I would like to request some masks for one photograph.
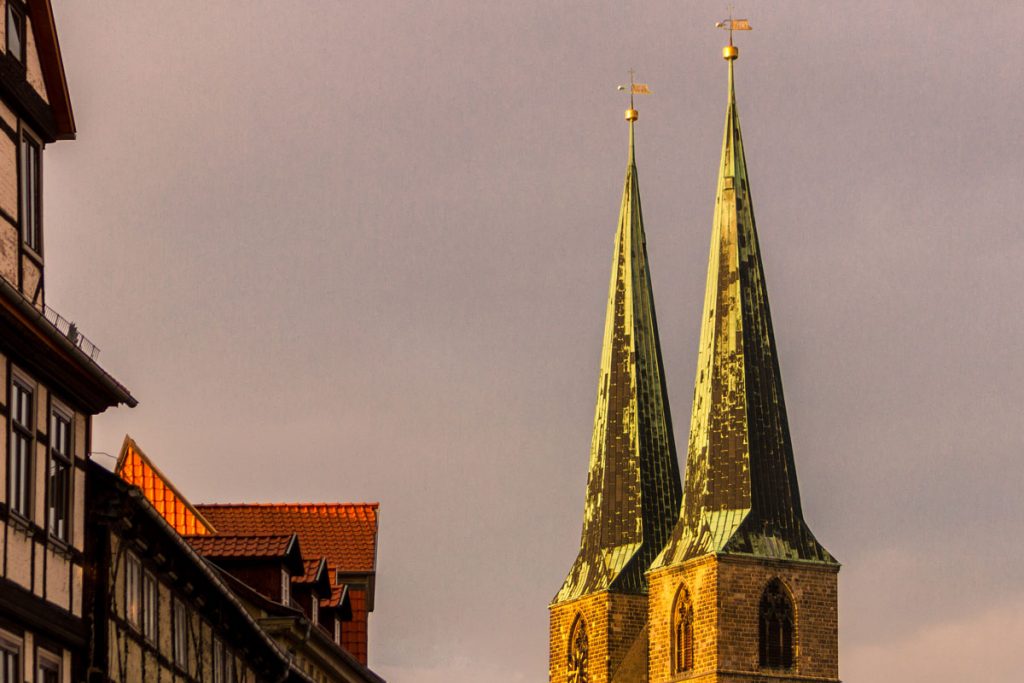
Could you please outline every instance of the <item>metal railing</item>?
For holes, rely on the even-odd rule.
[[[73,344],[85,353],[91,360],[96,361],[100,351],[98,347],[78,330],[76,323],[69,321],[49,306],[43,306],[43,317]]]

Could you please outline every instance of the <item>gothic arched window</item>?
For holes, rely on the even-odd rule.
[[[693,609],[689,594],[685,587],[681,585],[678,591],[672,610],[672,615],[673,673],[679,673],[690,671],[694,664]]]
[[[589,683],[588,664],[588,640],[585,622],[581,615],[577,615],[571,630],[568,644],[567,667],[567,683]]]
[[[789,668],[793,667],[794,635],[795,625],[793,605],[787,589],[777,577],[769,582],[761,598],[759,620],[759,636],[760,666],[768,668]]]

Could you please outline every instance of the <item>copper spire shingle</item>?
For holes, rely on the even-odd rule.
[[[664,543],[677,519],[681,490],[645,243],[634,149],[635,110],[631,107],[626,116],[630,128],[629,155],[615,244],[605,328],[580,552],[554,602],[560,602],[605,589],[636,593],[646,590],[644,574]]]
[[[803,519],[778,359],[750,193],[734,87],[734,64],[739,51],[731,45],[723,54],[728,63],[728,102],[720,165],[684,485],[684,497],[678,525],[655,566],[674,564],[708,553],[731,553],[835,563],[834,558],[816,541]]]

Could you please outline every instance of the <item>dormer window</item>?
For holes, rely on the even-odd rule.
[[[13,2],[7,1],[6,24],[6,47],[7,53],[15,58],[20,62],[24,62],[25,26],[25,17],[23,11]]]
[[[41,253],[40,188],[40,144],[28,134],[23,132],[21,142],[19,196],[21,212],[22,238],[27,247],[37,253]]]
[[[287,606],[290,602],[290,582],[291,578],[289,572],[283,568],[281,579],[281,603]]]

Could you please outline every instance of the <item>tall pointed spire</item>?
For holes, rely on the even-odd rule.
[[[739,50],[730,43],[722,52],[728,63],[728,99],[718,182],[684,487],[684,497],[679,522],[656,566],[675,564],[707,553],[729,553],[834,563],[832,556],[816,541],[803,519],[777,354],[751,198],[735,94],[734,66]]]
[[[629,153],[612,266],[580,552],[554,602],[558,603],[606,589],[639,594],[646,589],[644,574],[664,544],[678,517],[681,489],[648,263],[634,151],[634,126],[638,115],[632,104],[625,117],[629,123]]]

